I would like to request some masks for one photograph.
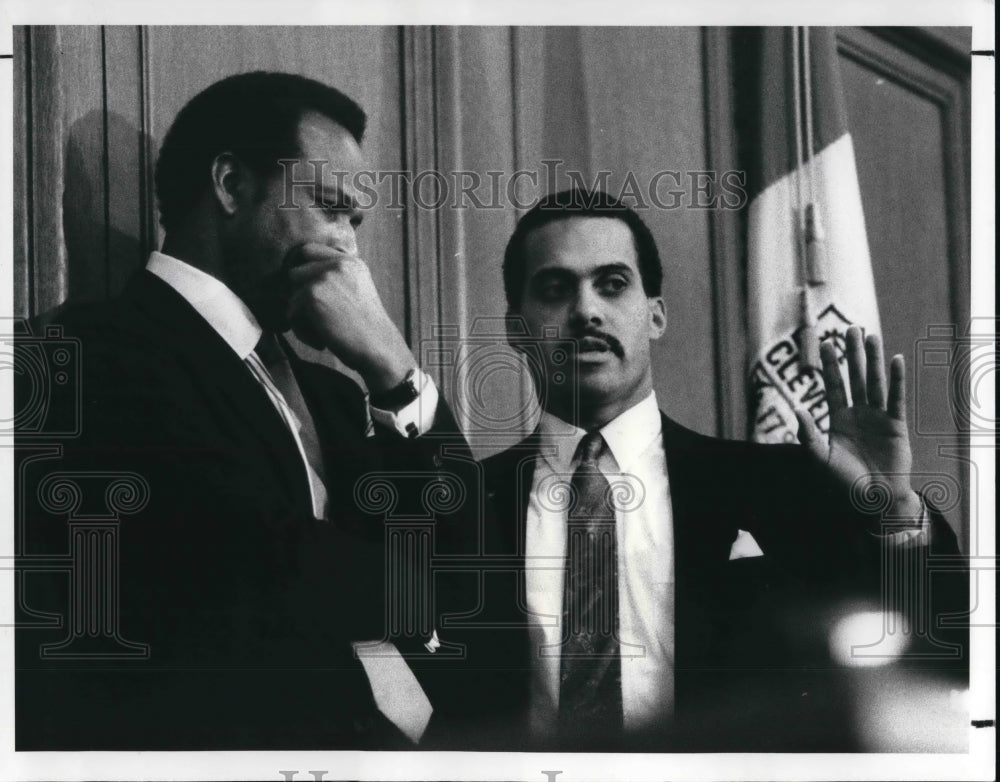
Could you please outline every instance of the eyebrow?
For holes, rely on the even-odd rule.
[[[612,273],[623,273],[630,277],[635,274],[635,270],[626,263],[615,263],[603,264],[588,272],[586,276],[597,277]],[[534,280],[548,276],[578,276],[574,271],[562,266],[550,266],[539,270],[532,276],[532,280]]]
[[[634,275],[634,269],[626,264],[622,263],[612,263],[603,265],[597,268],[594,273],[595,276],[611,273],[623,273],[629,276]]]

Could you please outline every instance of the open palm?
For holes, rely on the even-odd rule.
[[[892,357],[887,387],[881,341],[875,334],[863,340],[860,328],[853,326],[848,330],[846,355],[852,402],[849,406],[834,346],[825,341],[820,348],[830,416],[829,443],[825,442],[811,417],[803,411],[797,411],[800,440],[817,458],[824,462],[837,480],[850,490],[856,492],[877,485],[891,491],[891,515],[910,517],[920,514],[920,501],[910,484],[912,457],[906,421],[905,364],[902,355]]]

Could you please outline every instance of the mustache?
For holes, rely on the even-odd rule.
[[[587,329],[582,331],[573,333],[572,337],[578,343],[584,339],[591,338],[599,340],[607,346],[608,350],[620,359],[624,358],[625,352],[621,342],[612,334],[596,329]]]

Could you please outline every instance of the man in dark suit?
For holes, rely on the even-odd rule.
[[[506,248],[503,276],[510,313],[508,341],[538,365],[543,415],[538,429],[524,442],[485,461],[484,475],[496,522],[484,525],[484,550],[500,564],[483,578],[484,590],[468,608],[476,623],[457,621],[447,637],[467,644],[469,700],[454,707],[483,745],[592,751],[626,749],[702,751],[839,750],[855,748],[844,674],[830,660],[827,637],[834,622],[859,606],[878,608],[882,550],[930,547],[932,553],[958,553],[954,533],[938,513],[927,511],[910,484],[902,357],[893,358],[887,383],[879,340],[850,329],[846,354],[853,403],[848,405],[835,350],[825,343],[821,351],[831,419],[829,445],[806,412],[798,412],[803,446],[769,446],[717,440],[689,431],[660,412],[652,385],[650,343],[664,333],[668,321],[660,292],[662,272],[654,240],[638,214],[603,193],[569,191],[547,197],[521,218]],[[883,497],[880,513],[863,513],[858,498]],[[857,646],[879,639],[851,637]]]
[[[426,517],[419,478],[440,474],[439,434],[462,446],[454,421],[383,306],[355,240],[362,217],[352,176],[361,170],[365,113],[350,98],[319,82],[287,74],[253,73],[230,77],[207,88],[182,109],[164,140],[155,173],[165,241],[119,299],[97,310],[69,314],[61,321],[67,336],[80,341],[82,382],[81,434],[65,441],[61,460],[45,464],[25,493],[27,536],[48,543],[47,554],[66,550],[66,521],[93,514],[105,497],[121,515],[115,568],[97,573],[120,602],[100,617],[71,616],[86,589],[60,575],[50,595],[32,580],[26,597],[32,606],[96,626],[81,634],[113,641],[108,655],[75,646],[71,655],[38,651],[60,634],[25,630],[18,635],[18,749],[163,749],[374,748],[412,746],[426,726],[432,707],[395,646],[375,647],[379,656],[363,667],[352,644],[387,639],[386,495],[400,512]],[[370,399],[343,373],[299,359],[280,334],[290,328],[313,347],[327,349],[363,377]],[[57,472],[74,482],[82,498],[74,507],[54,503],[50,477]],[[112,502],[111,490],[87,481],[124,475],[135,502]],[[430,638],[408,638],[417,649]]]

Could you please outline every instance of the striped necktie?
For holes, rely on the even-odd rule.
[[[623,729],[623,713],[619,632],[617,553],[615,517],[608,481],[598,468],[598,460],[607,445],[598,431],[585,435],[579,446],[580,463],[573,475],[571,484],[575,501],[567,519],[567,556],[563,606],[563,642],[560,665],[559,729],[561,738],[619,737]]]

